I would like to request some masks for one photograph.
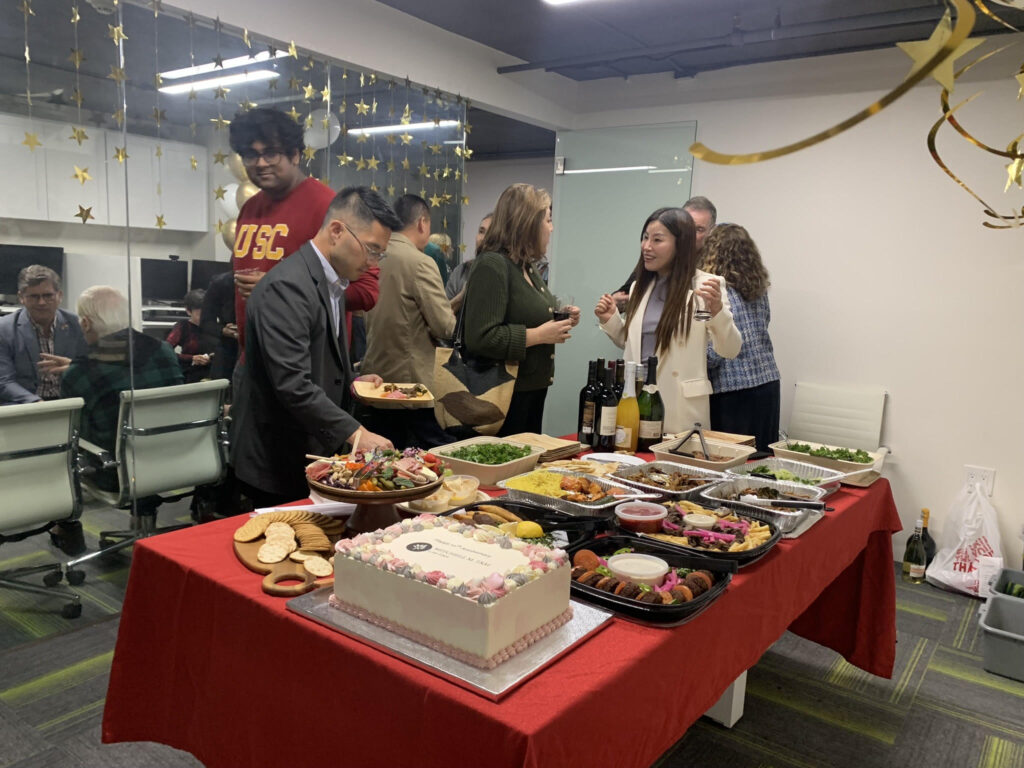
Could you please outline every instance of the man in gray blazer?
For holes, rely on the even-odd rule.
[[[353,377],[346,342],[344,288],[382,258],[392,230],[401,228],[398,218],[379,194],[365,187],[349,187],[339,192],[330,205],[322,227],[314,238],[264,276],[247,302],[246,359],[240,372],[233,410],[231,462],[244,492],[257,507],[272,506],[308,496],[304,472],[306,454],[331,455],[346,448],[360,431],[359,449],[392,448],[390,441],[365,429],[345,410]],[[379,376],[361,377],[380,384]]]
[[[27,403],[60,398],[60,376],[74,357],[85,354],[87,347],[77,316],[59,308],[63,299],[60,277],[52,269],[39,265],[31,265],[21,270],[18,277],[18,295],[22,308],[0,319],[0,404]]]

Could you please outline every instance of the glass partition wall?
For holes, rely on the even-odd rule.
[[[290,42],[172,9],[157,1],[143,5],[105,0],[25,0],[0,7],[0,90],[0,139],[6,148],[7,170],[0,197],[0,306],[5,313],[25,309],[17,293],[17,272],[27,264],[51,265],[61,278],[60,309],[75,314],[80,296],[93,286],[111,286],[128,300],[130,332],[163,340],[178,322],[189,322],[183,298],[190,289],[205,289],[220,272],[231,269],[239,207],[257,191],[228,145],[228,126],[236,113],[259,106],[279,108],[304,128],[303,170],[336,190],[352,184],[373,187],[389,200],[410,191],[429,201],[433,231],[451,236],[450,266],[458,262],[466,162],[466,100],[414,81],[416,73],[375,73],[321,52],[309,52]]]

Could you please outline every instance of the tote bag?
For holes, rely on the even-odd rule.
[[[435,348],[433,392],[435,400],[435,418],[442,428],[456,434],[494,435],[499,431],[505,420],[513,393],[519,366],[518,362],[498,361],[486,358],[473,358],[466,351],[464,335],[464,322],[466,302],[464,298],[453,336],[453,348]]]

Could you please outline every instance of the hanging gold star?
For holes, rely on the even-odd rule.
[[[365,84],[365,76],[363,72],[360,72],[359,78],[359,82],[360,88],[363,88]]]
[[[24,132],[25,139],[23,140],[22,144],[28,147],[33,153],[37,147],[42,146],[42,143],[39,141],[37,133],[33,132]]]
[[[80,21],[80,17],[77,4],[72,7],[72,12],[70,21],[73,25],[78,23]]]
[[[108,35],[116,46],[120,41],[129,39],[124,33],[122,24],[116,26],[108,24]]]
[[[293,105],[290,110],[286,113],[297,123],[298,123],[301,116],[300,114]]]
[[[407,132],[399,135],[400,140],[401,138],[401,143],[406,146],[410,145],[412,140],[414,137]]]
[[[408,158],[406,156],[401,162],[401,167],[405,170],[409,170],[410,168],[410,162]]]
[[[365,170],[367,166],[366,160],[361,156],[356,162],[355,167],[357,171]]]
[[[117,109],[111,116],[115,123],[120,127],[123,125],[125,117],[123,109]]]
[[[897,46],[915,62],[907,76],[908,78],[919,70],[941,49],[952,33],[951,13],[947,10],[934,29],[929,39],[925,41],[898,42]],[[952,92],[954,88],[954,63],[957,58],[961,57],[984,42],[985,38],[971,38],[964,41],[941,63],[930,74],[945,90]]]
[[[443,178],[448,178],[451,172],[451,168],[450,167],[446,165],[443,170]]]
[[[156,220],[155,225],[158,229],[162,230],[166,225],[167,227],[163,214],[156,214]]]
[[[326,116],[327,113],[325,112],[325,117],[321,121],[321,126],[325,131],[329,130],[330,120],[328,116]]]
[[[316,153],[316,149],[309,146],[305,146],[302,152],[304,159],[308,161],[313,159]]]
[[[222,219],[218,219],[215,227],[216,233],[221,234],[224,230],[224,222]]]
[[[301,85],[297,78],[293,74],[288,81],[290,90],[297,91],[301,90]]]
[[[470,134],[472,131],[472,125],[467,122],[466,122],[463,129],[466,134]]]
[[[224,165],[229,155],[223,152],[218,149],[213,156],[214,163]]]
[[[1022,186],[1022,171],[1024,171],[1024,157],[1016,157],[1006,168],[1008,176],[1004,190],[1005,194],[1015,182],[1019,188]]]
[[[454,176],[455,180],[459,180],[461,175],[461,174],[460,170],[456,169],[455,172]]]
[[[129,158],[129,156],[126,151],[126,147],[115,147],[115,153],[113,157],[119,164],[123,164],[125,160]]]
[[[107,75],[107,79],[111,79],[120,84],[125,81],[126,77],[124,68],[110,65],[110,74]]]
[[[192,171],[196,171],[198,167],[198,161],[194,154],[190,158],[190,164]]]
[[[35,12],[31,7],[29,0],[22,0],[22,1],[18,8],[22,11],[26,18],[31,15],[31,16],[35,16]]]
[[[440,206],[442,202],[442,198],[435,194],[429,198],[430,205],[435,208]]]
[[[393,198],[395,195],[395,188],[392,184],[387,187],[387,192],[389,197]]]
[[[256,108],[258,106],[256,102],[247,100],[240,102],[239,106],[242,111],[249,111]]]
[[[303,97],[305,100],[309,100],[312,98],[316,91],[312,83],[308,83],[302,88],[303,92]]]
[[[379,161],[377,157],[371,156],[367,162],[367,165],[370,170],[376,171],[379,165]]]
[[[371,183],[370,188],[370,190],[375,192],[380,191],[378,187],[375,183]]]
[[[230,89],[221,86],[215,89],[214,94],[215,100],[218,99],[226,100],[226,96],[230,91]]]
[[[377,112],[378,107],[378,103],[376,99],[373,99],[372,102],[371,110],[371,114],[376,114]]]
[[[80,168],[75,164],[72,177],[78,180],[83,186],[88,181],[92,180],[92,176],[88,172],[88,168]]]
[[[160,10],[162,10],[162,4],[161,0],[151,0],[150,5],[154,12],[154,18],[158,18]]]
[[[396,144],[396,135],[392,133],[388,133],[386,137],[387,144],[392,145]]]
[[[303,71],[309,71],[313,69],[315,65],[315,62],[312,56],[308,56],[307,61],[303,66]]]
[[[215,200],[220,200],[225,199],[226,192],[226,188],[221,185],[217,185],[219,186],[214,190]]]
[[[465,253],[467,247],[465,243],[460,243],[459,245],[459,249],[460,253]]]
[[[320,92],[321,94],[322,101],[329,104],[331,92],[330,88],[325,86]]]
[[[252,44],[250,38],[247,28],[243,28],[243,34],[242,39],[247,48],[252,48]]]
[[[82,53],[80,49],[72,48],[68,60],[72,62],[75,68],[78,69],[83,61],[87,59]]]
[[[347,109],[347,99],[342,99],[339,106],[338,111],[340,116],[344,117]]]
[[[367,143],[368,139],[368,135],[365,133],[359,133],[356,138],[357,144],[363,144]]]
[[[276,91],[280,77],[269,80],[267,84],[268,88],[268,91]]]
[[[453,198],[452,194],[447,192],[443,194],[443,199],[446,204],[451,202]]]
[[[369,105],[364,102],[360,99],[355,105],[357,111],[357,115],[369,115]]]
[[[304,120],[304,128],[308,128],[312,127],[313,121],[312,114],[307,114]]]
[[[152,114],[153,118],[158,126],[161,126],[162,121],[166,120],[166,111],[158,108],[154,107]]]
[[[288,48],[288,55],[295,59],[298,59],[298,53],[294,41],[290,41]]]
[[[197,93],[194,88],[191,88],[189,92],[188,99],[188,101],[196,101],[197,99]]]
[[[354,158],[350,156],[344,154],[340,154],[336,156],[337,158],[339,167],[344,167],[349,163],[353,162]]]
[[[218,115],[218,117],[209,119],[214,124],[214,128],[218,131],[226,127],[230,124],[229,120],[223,118],[222,116]]]
[[[466,146],[463,150],[463,156],[465,160],[469,160],[473,154],[473,150]]]
[[[74,214],[73,215],[81,219],[82,224],[86,224],[89,220],[93,220],[95,218],[91,212],[91,207],[86,208],[78,204],[78,213]]]
[[[435,181],[440,179],[441,173],[441,172],[440,168],[435,168],[432,172],[431,174]]]
[[[214,68],[223,68],[224,67],[222,55],[218,52],[215,56],[212,61]]]
[[[386,169],[389,173],[395,171],[395,165],[394,161],[389,160],[386,165]]]
[[[462,149],[461,145],[455,145],[454,150],[455,154],[460,157],[462,156]]]
[[[68,137],[71,140],[75,140],[81,147],[82,142],[89,138],[84,129],[79,127],[71,126],[72,135]]]
[[[470,200],[469,196],[465,195],[461,197],[461,204],[465,206],[470,204]]]
[[[427,176],[431,170],[429,168],[425,163],[420,165],[418,169],[421,176]]]
[[[432,154],[437,155],[441,153],[442,145],[434,143],[436,144],[429,145],[429,149],[431,150]]]
[[[84,100],[80,90],[76,87],[77,88],[73,88],[71,97],[78,107],[81,107]]]

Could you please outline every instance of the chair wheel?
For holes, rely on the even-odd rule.
[[[46,573],[43,577],[43,584],[48,587],[53,587],[60,583],[63,577],[62,571],[55,570]]]
[[[70,585],[75,586],[82,584],[84,582],[86,575],[84,571],[75,569],[67,571],[66,576],[67,580]]]
[[[80,603],[68,603],[63,606],[61,612],[63,618],[72,619],[80,617],[82,611],[82,607]]]

